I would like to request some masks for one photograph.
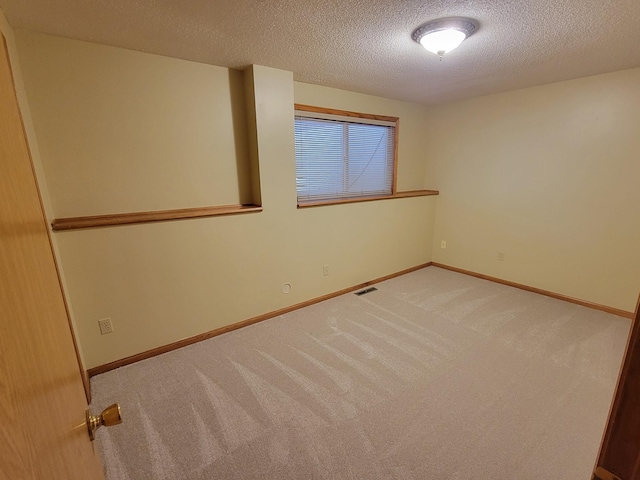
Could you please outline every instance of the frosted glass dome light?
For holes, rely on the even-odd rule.
[[[478,24],[474,20],[463,18],[446,18],[430,22],[420,27],[414,31],[412,36],[415,41],[419,43],[427,50],[441,57],[448,52],[458,47],[461,43],[478,29]]]
[[[453,29],[447,29],[430,33],[424,36],[420,40],[420,42],[425,49],[435,54],[442,55],[456,48],[465,40],[466,36],[463,32]]]

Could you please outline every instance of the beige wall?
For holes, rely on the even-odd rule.
[[[439,189],[433,256],[434,261],[447,264],[629,311],[634,310],[640,284],[640,68],[469,100],[430,109],[426,130],[429,134],[427,181],[431,187]],[[505,261],[497,261],[498,251],[505,252]],[[446,251],[440,248],[441,239],[447,241]]]
[[[43,166],[50,189],[53,208],[57,217],[68,217],[242,203],[250,201],[243,76],[241,72],[213,66],[16,30],[16,37],[21,53],[21,62],[35,125],[43,152]]]
[[[102,364],[430,261],[435,197],[422,197],[304,209],[296,209],[293,101],[400,116],[402,149],[399,159],[399,188],[424,189],[424,150],[419,109],[409,104],[294,83],[292,73],[257,66],[245,74],[193,63],[18,31],[18,48],[56,217],[148,209],[194,207],[203,204],[236,203],[239,194],[225,188],[252,183],[244,162],[257,157],[263,213],[55,233],[88,369]],[[258,139],[250,150],[238,156],[238,142],[224,143],[231,137],[253,139]],[[111,316],[116,332],[101,337],[96,320]],[[238,123],[234,106],[246,94],[243,105],[251,111]],[[214,125],[230,133],[215,138],[215,145],[204,140],[203,130],[215,136]],[[289,282],[293,288],[289,294],[281,293],[282,284]],[[194,104],[198,98],[206,98],[206,109]],[[176,185],[168,181],[167,172],[174,172]],[[330,276],[322,276],[324,264],[329,264]],[[235,89],[246,82],[244,94]],[[181,106],[186,101],[197,113]]]
[[[640,69],[474,99],[429,109],[413,104],[294,82],[291,73],[258,66],[245,73],[168,58],[19,31],[12,57],[19,53],[26,88],[18,87],[22,105],[31,107],[37,143],[27,108],[26,121],[49,218],[234,203],[262,199],[263,213],[54,233],[87,368],[93,367],[423,263],[433,260],[613,307],[632,310],[640,287],[640,196],[633,182],[640,177],[638,126],[640,122]],[[296,209],[293,102],[400,117],[399,190],[440,189],[442,195],[304,209]],[[96,320],[111,316],[116,332],[101,337]],[[280,291],[286,282],[294,287],[288,295]],[[496,261],[497,251],[505,252],[505,262]],[[330,276],[322,276],[322,265],[329,265]],[[440,249],[440,240],[447,240],[447,250]]]

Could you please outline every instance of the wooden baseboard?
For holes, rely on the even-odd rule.
[[[231,331],[291,312],[335,297],[361,289],[365,287],[415,271],[432,265],[432,262],[426,263],[347,288],[300,303],[229,325],[162,346],[102,365],[88,369],[87,372],[90,377],[107,372],[111,370],[178,349]]]
[[[197,335],[118,360],[91,368],[87,370],[88,377],[90,377],[180,348],[235,330],[309,306],[390,279],[430,266],[434,266],[456,272],[532,292],[627,318],[633,318],[634,313],[619,309],[578,299],[564,295],[475,272],[435,262],[429,262],[347,288],[291,306],[287,307]],[[88,381],[85,385],[89,399]]]
[[[635,313],[587,301],[526,285],[471,271],[435,262],[431,262],[433,266],[468,275],[497,283],[532,292],[579,305],[609,313],[626,318],[632,319]]]

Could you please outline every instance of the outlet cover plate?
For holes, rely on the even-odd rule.
[[[99,326],[101,334],[102,335],[113,333],[113,327],[112,323],[111,318],[106,318],[98,321]]]

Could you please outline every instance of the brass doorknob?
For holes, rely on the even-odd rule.
[[[89,409],[86,410],[86,422],[90,439],[92,442],[95,438],[95,433],[98,428],[102,426],[110,426],[122,423],[120,408],[119,404],[116,403],[103,410],[100,415],[93,415]]]

